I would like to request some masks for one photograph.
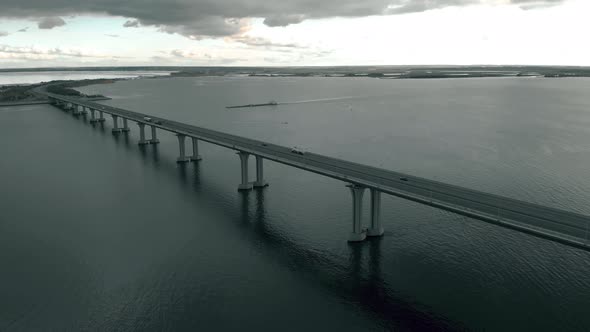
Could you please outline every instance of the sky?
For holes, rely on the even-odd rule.
[[[84,66],[311,66],[368,65],[565,65],[590,66],[590,45],[588,41],[590,0],[288,0],[280,1],[258,0],[89,0],[0,0],[0,68]]]

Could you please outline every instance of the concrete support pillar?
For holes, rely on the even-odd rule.
[[[81,114],[81,112],[79,108],[81,106],[74,104],[72,106],[73,111],[73,115],[75,115],[76,116]]]
[[[99,115],[98,122],[104,122],[107,120],[104,117],[104,113],[103,111],[99,111]]]
[[[381,217],[380,213],[381,203],[381,192],[375,189],[370,189],[371,197],[371,223],[370,227],[367,231],[367,236],[381,236],[384,234],[384,230],[381,224]]]
[[[125,132],[129,132],[130,130],[129,126],[128,125],[128,119],[126,118],[122,118],[123,124],[123,128],[121,128],[121,131]]]
[[[238,154],[240,158],[241,164],[241,182],[238,188],[239,191],[246,190],[251,190],[253,187],[252,183],[249,183],[248,178],[248,159],[250,154],[245,152],[244,152],[239,151]]]
[[[193,137],[192,140],[193,155],[190,158],[191,161],[199,161],[202,159],[200,155],[199,156],[198,145],[198,139]]]
[[[117,133],[121,131],[121,130],[118,125],[118,116],[113,114],[112,115],[113,123],[113,127],[112,131],[113,133]]]
[[[366,231],[362,229],[362,208],[363,196],[365,188],[364,187],[352,184],[348,186],[352,195],[353,210],[352,208],[353,216],[353,220],[352,231],[350,234],[348,241],[351,242],[358,242],[363,241],[366,237]]]
[[[145,138],[145,124],[143,123],[138,122],[140,138],[138,144],[139,145],[144,145],[149,144],[149,140],[148,142]]]
[[[149,142],[151,143],[149,144],[156,144],[160,143],[160,142],[157,137],[157,128],[155,126],[151,126],[152,137]]]
[[[177,134],[177,136],[179,144],[179,158],[178,156],[177,161],[178,163],[189,162],[190,160],[190,158],[186,156],[185,151],[185,140],[186,136],[182,134]]]
[[[84,115],[88,114],[87,113],[86,107],[85,106],[81,106],[81,110],[80,113]]]
[[[90,118],[89,122],[92,123],[98,122],[98,120],[95,116],[95,110],[91,108],[89,108],[90,114]]]
[[[256,180],[253,184],[254,187],[259,188],[268,186],[268,183],[264,180],[263,171],[263,158],[260,156],[256,156]]]

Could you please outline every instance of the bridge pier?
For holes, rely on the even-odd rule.
[[[156,144],[160,143],[159,139],[157,137],[157,128],[155,126],[151,126],[151,129],[152,137],[149,142],[151,144]]]
[[[128,125],[128,119],[126,118],[122,118],[123,124],[123,128],[121,128],[121,131],[125,132],[129,132],[130,130],[129,126]]]
[[[76,104],[73,104],[73,113],[71,113],[75,116],[79,116],[78,115],[82,114],[82,113],[79,109],[80,106]]]
[[[198,139],[193,137],[192,140],[193,155],[190,158],[191,161],[199,161],[202,159],[200,155],[199,156],[198,145]]]
[[[90,123],[94,123],[98,122],[98,120],[95,116],[95,110],[91,108],[89,108],[90,113],[91,117],[89,121]]]
[[[140,137],[138,144],[139,145],[145,145],[150,143],[149,141],[145,139],[145,124],[140,122],[138,122]]]
[[[103,111],[99,111],[99,117],[97,121],[100,122],[105,122],[106,120],[104,116],[104,112]]]
[[[177,136],[179,144],[179,150],[180,154],[178,158],[177,159],[177,163],[189,162],[190,160],[190,158],[185,155],[185,140],[186,136],[182,134],[177,134]]]
[[[380,212],[381,202],[381,192],[375,189],[371,188],[370,190],[371,196],[371,223],[370,227],[367,231],[367,236],[378,237],[376,236],[381,236],[384,234],[384,230],[381,224],[381,216]]]
[[[349,188],[352,195],[353,207],[352,211],[353,213],[353,219],[352,232],[350,233],[348,241],[351,242],[359,242],[365,240],[366,236],[366,231],[362,229],[362,208],[363,196],[365,187],[360,186],[353,184],[346,186]]]
[[[245,152],[240,151],[238,154],[240,158],[241,164],[241,182],[238,188],[239,191],[250,190],[254,187],[253,186],[248,180],[248,159],[250,155],[250,154]]]
[[[87,113],[86,107],[85,106],[81,106],[81,111],[79,112],[83,115],[86,115]]]
[[[268,183],[264,180],[263,175],[263,159],[262,157],[257,155],[256,158],[256,180],[253,184],[253,187],[258,188],[260,188],[268,186]]]
[[[121,130],[118,125],[118,116],[113,114],[112,115],[113,123],[113,127],[112,132],[115,133],[121,132]]]

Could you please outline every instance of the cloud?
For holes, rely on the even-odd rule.
[[[225,40],[232,42],[236,42],[255,47],[265,47],[269,48],[273,47],[280,48],[306,48],[305,46],[293,43],[283,43],[273,42],[267,39],[258,37],[252,37],[245,35],[241,35],[239,36],[235,36],[229,37]]]
[[[204,52],[200,52],[185,50],[175,49],[170,51],[162,51],[163,56],[153,56],[152,60],[160,63],[173,64],[196,65],[194,64],[205,65],[225,65],[234,63],[247,61],[246,59],[235,57],[229,57],[225,55],[216,55]]]
[[[139,21],[137,20],[127,20],[123,25],[123,27],[139,27],[140,25]]]
[[[9,35],[9,33],[4,31],[0,31],[0,37],[4,37]]]
[[[264,19],[263,23],[268,26],[273,27],[282,27],[287,26],[293,24],[301,23],[305,18],[305,16],[303,15],[274,15],[276,16],[271,16]]]
[[[512,0],[512,3],[519,5],[522,8],[527,10],[532,9],[544,8],[557,5],[561,3],[563,1],[561,0],[547,0],[541,1],[529,0],[531,1],[523,0]]]
[[[196,40],[201,39],[204,37],[216,37],[236,35],[243,33],[248,30],[250,23],[249,19],[228,18],[216,17],[204,17],[199,20],[189,25],[157,25],[160,27],[160,31],[172,34],[176,33]]]
[[[46,17],[41,19],[38,23],[38,28],[41,29],[52,29],[56,27],[64,26],[66,23],[62,18],[58,17]]]
[[[16,32],[27,32],[29,28],[30,27],[26,27],[24,28],[20,29]]]
[[[102,59],[100,58],[116,59],[121,57],[89,53],[79,50],[71,49],[53,48],[47,49],[31,47],[16,47],[8,45],[0,45],[0,59],[29,59],[33,60],[44,59],[54,59],[62,57],[77,58],[91,58]]]
[[[127,0],[123,1],[105,0],[82,1],[78,0],[1,0],[0,5],[0,17],[44,18],[40,27],[53,27],[65,24],[59,16],[82,14],[103,14],[130,18],[123,26],[128,27],[150,26],[159,28],[163,32],[180,34],[195,39],[206,37],[224,37],[242,33],[249,28],[250,18],[262,18],[265,25],[274,27],[295,24],[307,19],[316,19],[338,17],[360,17],[372,15],[383,15],[419,12],[453,6],[460,6],[480,4],[510,4],[526,8],[539,8],[545,6],[560,4],[566,0],[361,0],[323,0],[319,1],[305,0],[274,1],[262,0],[173,0],[161,1]]]
[[[120,36],[116,34],[106,34],[104,35],[110,37],[114,38],[118,38]]]
[[[187,52],[180,50],[177,49],[175,50],[170,51],[170,54],[175,57],[185,58],[189,58],[197,56],[196,55],[196,54],[191,52]]]

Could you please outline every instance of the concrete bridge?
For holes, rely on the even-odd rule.
[[[380,211],[381,194],[384,193],[460,214],[469,217],[585,250],[590,251],[590,217],[575,213],[543,206],[447,184],[392,171],[308,152],[300,153],[290,148],[195,126],[141,113],[58,95],[45,93],[54,105],[70,112],[74,115],[89,114],[91,123],[106,122],[105,113],[113,119],[113,133],[126,133],[130,131],[129,121],[134,121],[139,127],[139,145],[160,143],[157,137],[158,130],[163,130],[177,134],[179,145],[178,163],[201,161],[198,148],[199,141],[203,141],[235,150],[241,161],[241,183],[237,184],[239,191],[268,186],[264,177],[263,164],[266,159],[340,180],[346,183],[352,197],[352,220],[351,231],[348,239],[352,242],[362,241],[367,237],[383,235]],[[364,195],[367,190],[370,194],[370,218],[367,229],[363,226],[361,209]],[[256,179],[250,182],[248,169],[250,156],[254,156],[256,163]],[[192,141],[192,153],[187,155],[186,144],[187,137]],[[150,139],[146,138],[146,125],[151,130]]]

